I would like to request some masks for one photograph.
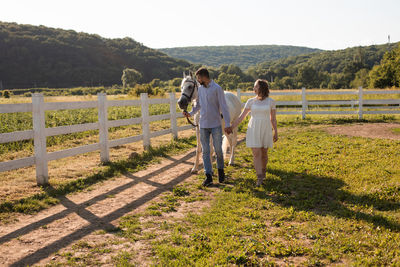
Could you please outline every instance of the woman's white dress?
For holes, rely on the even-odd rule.
[[[273,148],[273,135],[272,126],[271,122],[270,115],[272,109],[276,109],[275,101],[268,97],[263,100],[260,100],[256,98],[250,98],[246,103],[244,107],[251,110],[251,117],[248,126],[246,136],[246,147],[259,148],[263,147],[266,148]]]

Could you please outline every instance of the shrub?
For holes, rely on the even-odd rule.
[[[11,96],[11,92],[8,90],[4,90],[3,93],[3,97],[6,98],[10,98]]]
[[[132,95],[140,96],[141,93],[148,93],[149,95],[153,95],[154,93],[152,87],[148,84],[136,84],[129,92],[129,93],[127,94]]]

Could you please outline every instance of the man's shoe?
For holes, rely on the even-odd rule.
[[[218,169],[218,171],[219,183],[223,183],[225,179],[225,176],[224,169]]]
[[[212,176],[211,174],[206,174],[206,178],[203,182],[202,185],[206,187],[211,185],[213,183]]]

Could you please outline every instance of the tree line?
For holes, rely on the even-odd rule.
[[[131,38],[113,39],[102,38],[98,35],[59,29],[50,28],[43,26],[22,25],[14,23],[0,22],[0,87],[4,88],[59,87],[94,86],[102,85],[109,86],[121,83],[121,74],[124,68],[133,68],[141,73],[141,82],[149,82],[155,78],[166,80],[176,77],[191,65],[187,61],[170,57],[161,52],[147,47]]]
[[[160,51],[164,52],[172,57],[183,59],[195,64],[202,64],[216,68],[218,68],[223,65],[233,64],[239,67],[243,70],[245,70],[250,67],[266,61],[271,61],[292,56],[322,51],[323,50],[305,47],[282,45],[243,45],[241,46],[206,46],[170,48],[160,49]]]
[[[189,69],[194,71],[207,63],[191,64],[184,60],[172,58],[161,52],[146,47],[130,38],[116,39],[108,39],[95,35],[45,27],[0,22],[0,88],[41,88],[22,91],[14,90],[5,94],[7,96],[14,94],[29,94],[36,91],[41,91],[48,95],[83,94],[95,94],[101,90],[113,94],[120,93],[137,95],[141,92],[161,95],[166,92],[179,90],[182,72]],[[222,64],[217,67],[209,66],[211,77],[226,90],[235,90],[239,88],[251,90],[253,81],[259,78],[268,80],[272,89],[319,88],[339,89],[362,86],[366,88],[381,88],[399,86],[399,44],[376,45],[332,51],[322,51],[265,61],[249,67],[245,70],[240,67],[242,54],[236,54],[240,64]],[[247,54],[256,51],[264,51],[270,46],[247,46]],[[260,59],[273,56],[255,53],[251,55]],[[211,52],[219,50],[213,47],[207,58],[214,59]],[[221,47],[222,51],[229,51],[233,53],[230,47]],[[297,52],[311,51],[298,48]],[[46,89],[47,88],[63,88],[62,90]],[[75,88],[67,90],[70,86]]]
[[[356,47],[334,51],[327,51],[291,57],[274,61],[268,61],[249,68],[246,73],[254,78],[257,77],[267,79],[275,89],[286,89],[306,87],[307,88],[327,88],[331,89],[350,88],[354,88],[360,86],[372,88],[382,88],[394,86],[399,86],[395,83],[385,82],[376,82],[377,79],[386,80],[381,78],[385,74],[376,74],[378,70],[381,72],[386,72],[381,67],[377,67],[385,63],[397,53],[399,44],[374,45],[363,47]],[[398,61],[391,65],[393,69],[400,68]]]

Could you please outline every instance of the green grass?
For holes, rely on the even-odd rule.
[[[396,266],[400,265],[400,164],[400,141],[330,135],[320,128],[311,126],[315,124],[326,126],[358,122],[354,117],[333,118],[325,115],[302,121],[292,116],[279,116],[280,139],[270,154],[267,178],[261,187],[255,187],[256,175],[253,167],[251,151],[242,143],[237,150],[236,165],[227,167],[227,183],[209,188],[200,187],[204,174],[200,174],[195,182],[186,182],[161,195],[159,199],[151,202],[145,211],[122,217],[117,228],[97,234],[111,233],[122,242],[132,245],[136,242],[146,242],[151,248],[153,264],[157,266],[271,266],[292,265],[315,266],[335,265],[344,266]],[[175,219],[173,213],[184,204],[200,204],[210,199],[210,193],[214,194],[210,203],[200,210],[184,214],[184,218]],[[128,266],[134,263],[137,251],[127,250],[111,258],[114,265]],[[364,122],[398,122],[398,117],[384,116],[366,117]],[[86,263],[81,254],[74,253],[60,260],[66,262],[73,260],[78,264]],[[93,250],[93,245],[78,241],[74,247]],[[100,248],[107,256],[107,249],[113,245],[107,244]],[[95,262],[97,256],[88,251],[88,258]],[[246,131],[244,123],[240,130]],[[162,216],[169,213],[173,216]]]
[[[253,168],[251,152],[241,144],[237,158],[237,167],[228,167],[229,182],[233,187],[228,186],[216,194],[216,198],[211,207],[206,209],[199,215],[188,214],[178,232],[174,230],[166,237],[153,243],[156,264],[180,266],[242,265],[269,265],[289,263],[312,266],[333,264],[352,265],[392,265],[396,266],[400,264],[400,253],[398,249],[400,242],[400,141],[332,136],[322,131],[305,128],[298,130],[290,130],[284,133],[276,147],[270,154],[270,161],[267,178],[261,188],[255,188],[256,175]]]
[[[395,128],[391,129],[392,133],[396,134],[400,134],[400,128]]]

